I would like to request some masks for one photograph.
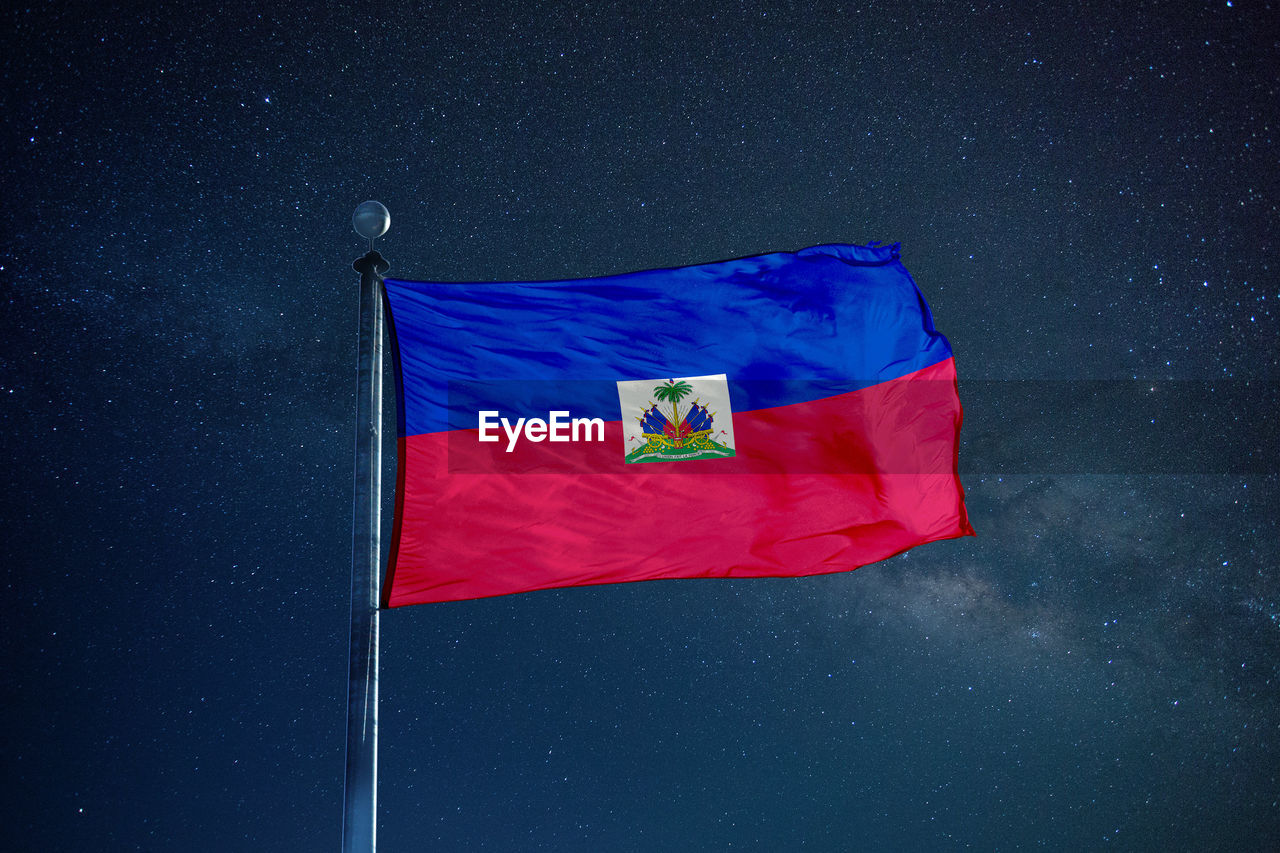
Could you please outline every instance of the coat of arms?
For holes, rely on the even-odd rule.
[[[625,441],[625,459],[627,463],[728,458],[735,455],[727,375],[720,375],[618,382]]]

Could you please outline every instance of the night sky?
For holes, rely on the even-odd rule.
[[[933,543],[853,573],[795,579],[669,581],[553,591],[392,611],[383,615],[379,841],[382,851],[1272,850],[1280,848],[1280,484],[1275,455],[1247,455],[1280,412],[1280,280],[1276,247],[1280,187],[1280,57],[1275,6],[1259,2],[1006,4],[912,2],[789,8],[781,4],[414,5],[375,0],[362,4],[44,4],[4,11],[2,174],[7,214],[0,245],[4,780],[3,850],[336,851],[339,842],[345,742],[358,255],[351,210],[372,197],[391,208],[392,230],[378,245],[400,278],[482,281],[579,277],[696,263],[833,242],[896,242],[955,350],[966,414],[961,470],[977,538]],[[1197,400],[1199,430],[1165,439],[1163,417]],[[1107,424],[1118,413],[1153,427],[1141,452]],[[1083,381],[1108,380],[1112,403],[1072,407]]]

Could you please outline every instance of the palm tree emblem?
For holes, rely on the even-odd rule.
[[[687,382],[670,379],[664,384],[654,387],[653,394],[656,399],[662,401],[670,401],[672,405],[672,417],[671,422],[678,431],[681,420],[677,406],[680,400],[692,393],[692,388]]]
[[[735,456],[727,376],[721,375],[679,378],[622,380],[618,382],[620,404],[624,413],[629,411],[637,415],[634,426],[624,422],[627,437],[626,463],[722,459]],[[711,406],[727,413],[719,423]]]

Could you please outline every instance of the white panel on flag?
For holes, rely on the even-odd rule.
[[[735,455],[732,412],[726,374],[701,376],[617,381],[624,438],[624,454],[627,463],[727,458]]]

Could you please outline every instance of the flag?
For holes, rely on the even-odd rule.
[[[930,541],[972,535],[957,472],[957,444],[962,415],[951,349],[899,257],[899,246],[822,245],[795,252],[580,280],[497,283],[385,282],[398,401],[398,474],[392,547],[383,586],[383,606],[476,598],[550,588],[671,578],[797,576],[850,570]]]

